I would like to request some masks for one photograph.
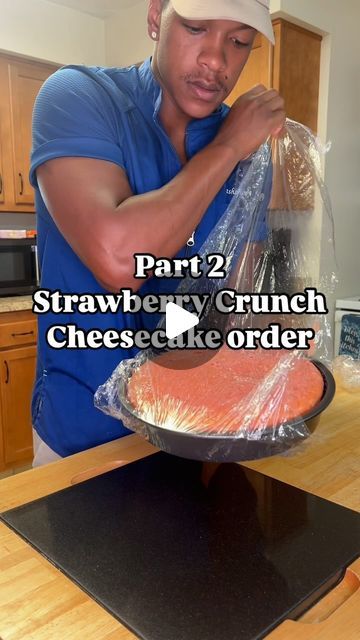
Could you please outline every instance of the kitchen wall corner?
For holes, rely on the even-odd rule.
[[[61,64],[72,64],[105,65],[105,25],[103,19],[44,0],[12,0],[10,1],[1,1],[0,38],[0,47],[2,51],[30,57],[34,59]]]

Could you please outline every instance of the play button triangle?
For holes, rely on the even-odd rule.
[[[170,340],[184,333],[195,326],[199,323],[199,319],[196,315],[189,312],[174,303],[169,302],[166,306],[166,337]]]

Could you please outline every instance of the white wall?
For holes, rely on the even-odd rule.
[[[0,0],[0,46],[1,50],[61,64],[77,63],[105,65],[105,25],[103,20],[44,0]]]
[[[105,21],[106,53],[106,61],[108,66],[125,66],[142,61],[152,54],[153,44],[147,33],[147,14],[148,0],[138,0],[132,7],[119,11],[118,15],[115,15]]]

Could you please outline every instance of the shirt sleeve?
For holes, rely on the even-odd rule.
[[[110,79],[104,75],[101,69],[84,67],[64,67],[48,78],[42,87],[34,105],[33,118],[33,146],[31,158],[30,181],[33,187],[37,187],[36,171],[39,166],[49,160],[62,157],[85,157],[110,161],[127,170],[122,145],[122,136],[118,113],[116,112]]]

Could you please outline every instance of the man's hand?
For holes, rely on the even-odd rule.
[[[214,142],[232,149],[238,161],[244,159],[257,150],[267,139],[271,135],[278,135],[283,128],[285,121],[284,99],[274,90],[268,90],[262,85],[258,85],[238,98],[232,107]]]

